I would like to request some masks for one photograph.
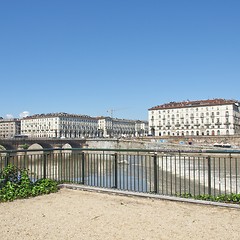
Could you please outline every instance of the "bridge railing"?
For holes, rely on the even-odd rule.
[[[106,188],[114,188],[123,190],[150,193],[169,195],[181,195],[190,194],[194,196],[205,194],[216,196],[221,194],[240,193],[240,152],[236,151],[216,151],[194,152],[172,151],[141,150],[137,149],[78,149],[55,149],[8,151],[0,151],[0,170],[10,164],[13,164],[20,168],[28,169],[31,179],[34,181],[41,178],[49,178],[64,182],[70,182]]]

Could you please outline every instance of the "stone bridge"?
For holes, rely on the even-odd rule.
[[[13,139],[0,139],[0,150],[10,150],[29,149],[50,148],[81,148],[85,146],[86,144],[86,140],[84,139],[61,139],[41,138],[31,138],[17,139],[11,138]]]
[[[170,149],[177,150],[197,150],[205,148],[213,148],[213,143],[228,143],[235,148],[240,149],[240,136],[199,136],[197,137],[171,137],[159,138],[153,137],[149,138],[127,139],[110,139],[106,138],[90,139],[60,139],[42,138],[10,139],[0,139],[0,150],[7,150],[30,149],[49,148],[53,149],[64,148],[87,148],[118,149],[161,149],[166,150]]]

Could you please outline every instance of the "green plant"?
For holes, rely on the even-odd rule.
[[[30,178],[29,175],[28,171],[25,169],[19,169],[15,166],[13,165],[9,165],[5,168],[4,168],[0,174],[0,202],[3,201],[12,201],[16,199],[22,198],[26,198],[43,194],[46,194],[59,191],[58,190],[58,186],[56,181],[49,179],[41,179],[33,183]]]
[[[218,202],[233,203],[235,203],[240,204],[240,194],[230,193],[232,194],[223,194],[215,196],[214,196],[207,194],[203,194],[194,196],[189,193],[184,193],[182,194],[176,194],[176,196],[186,198],[193,198],[198,200],[202,200]]]
[[[32,195],[35,196],[42,194],[47,194],[53,192],[57,192],[58,190],[57,182],[53,180],[49,179],[41,179],[37,181],[36,181],[32,189]]]
[[[25,150],[29,148],[29,145],[25,143],[26,144],[20,145],[20,149],[21,148]]]
[[[2,170],[0,174],[0,178],[4,180],[5,183],[9,181],[13,183],[18,183],[19,181],[20,170],[15,166],[11,164],[10,164]]]

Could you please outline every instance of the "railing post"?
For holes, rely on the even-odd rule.
[[[27,152],[25,152],[24,155],[24,168],[26,168],[27,154]],[[31,164],[32,164],[32,163],[31,162]],[[32,167],[32,166],[31,165],[31,167]]]
[[[114,181],[115,185],[114,188],[117,188],[118,186],[117,182],[118,184],[118,156],[116,152],[114,155]]]
[[[10,158],[10,156],[11,158],[10,153],[6,153],[5,162],[5,169],[9,164]]]
[[[208,195],[211,195],[211,160],[210,156],[207,157],[208,169]]]
[[[82,167],[81,165],[82,169],[82,184],[85,184],[85,154],[86,153],[82,152]]]
[[[47,164],[47,154],[48,153],[44,152],[43,165],[43,177],[45,180],[46,176],[46,174],[47,170],[46,172]]]
[[[157,163],[157,154],[155,153],[153,157],[154,172],[154,193],[158,193],[158,178]]]

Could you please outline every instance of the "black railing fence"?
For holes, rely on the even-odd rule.
[[[240,152],[190,152],[170,151],[164,152],[152,150],[124,149],[45,149],[43,150],[0,151],[0,170],[9,164],[13,164],[20,168],[28,169],[33,181],[42,178],[50,178],[58,181],[75,183],[106,188],[114,188],[124,190],[167,195],[175,195],[190,194],[194,196],[205,194],[216,196],[221,194],[240,193]]]

